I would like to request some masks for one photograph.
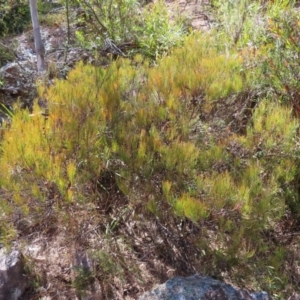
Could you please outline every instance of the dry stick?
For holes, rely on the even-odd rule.
[[[66,0],[66,9],[67,25],[67,32],[68,42],[68,46],[70,43],[70,23],[69,8],[69,0]]]
[[[67,62],[67,58],[70,42],[70,26],[69,9],[69,0],[66,0],[66,10],[67,26],[67,46],[65,52],[65,56],[64,60],[65,64]]]
[[[238,45],[237,44],[241,36],[243,30],[243,26],[246,18],[246,13],[247,9],[246,4],[245,5],[241,21],[240,26],[235,35],[234,40],[234,45]]]
[[[46,70],[45,57],[45,51],[41,35],[39,22],[38,18],[37,5],[36,0],[29,0],[31,17],[33,29],[35,48],[37,60],[37,69],[39,73],[44,71]]]
[[[95,11],[89,3],[85,0],[83,0],[83,4],[84,4],[90,9],[94,16],[97,21],[104,32],[107,33],[108,31],[107,27],[101,22],[97,15]]]

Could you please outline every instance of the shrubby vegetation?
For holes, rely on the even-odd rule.
[[[291,250],[284,243],[284,230],[295,230],[299,223],[299,90],[298,86],[299,68],[299,17],[285,1],[262,2],[241,0],[233,2],[214,1],[219,19],[219,27],[206,34],[192,33],[186,38],[172,30],[163,11],[154,4],[145,14],[144,27],[138,27],[137,19],[130,15],[137,2],[116,2],[114,7],[95,1],[86,30],[104,42],[106,38],[117,44],[131,41],[138,42],[142,51],[131,59],[118,58],[105,69],[79,63],[66,80],[57,80],[50,88],[39,82],[39,98],[49,101],[49,109],[42,113],[37,105],[32,113],[16,108],[9,128],[1,131],[0,185],[3,192],[1,207],[1,240],[8,244],[18,236],[37,230],[52,232],[64,225],[75,236],[82,220],[73,218],[79,208],[89,210],[89,219],[98,218],[99,210],[103,211],[101,233],[108,239],[125,236],[121,229],[125,222],[142,219],[152,239],[153,249],[175,265],[184,264],[184,268],[216,276],[226,275],[243,285],[248,279],[248,287],[268,290],[274,297],[285,299],[290,290],[297,289],[297,280],[290,275],[291,267],[286,259]],[[94,254],[99,265],[95,274],[85,276],[81,271],[73,284],[77,289],[85,289],[84,282],[101,273],[106,280],[117,274],[123,274],[127,267],[119,255],[109,256],[121,250],[108,242],[111,251],[104,249]],[[126,20],[115,18],[116,12],[121,12]],[[158,243],[154,237],[160,236],[165,244]],[[98,21],[94,10],[103,14]],[[148,61],[156,57],[155,65]],[[171,50],[166,57],[159,57]],[[88,6],[91,2],[80,1]],[[132,241],[128,238],[128,248]],[[234,17],[228,22],[229,15]]]
[[[99,48],[111,48],[113,53],[124,56],[126,54],[133,55],[138,52],[152,58],[156,58],[168,53],[172,47],[177,46],[182,43],[184,34],[187,34],[188,30],[184,23],[184,19],[178,16],[171,24],[170,22],[168,12],[163,1],[157,1],[146,6],[142,1],[135,0],[119,1],[107,0],[103,1],[95,0],[91,1],[81,0],[77,0],[77,4],[82,9],[78,24],[84,25],[76,33],[78,40],[87,47]]]
[[[0,0],[0,38],[9,34],[18,34],[22,33],[27,29],[29,24],[31,20],[30,13],[30,9],[28,1],[22,0],[10,0],[12,1]],[[52,3],[52,1],[45,0],[37,1],[38,5],[38,10],[41,15],[46,14],[52,9],[61,5],[58,3]]]
[[[30,21],[30,15],[29,4],[25,1],[19,0],[14,1],[0,1],[0,36],[3,36],[9,33],[21,33]]]

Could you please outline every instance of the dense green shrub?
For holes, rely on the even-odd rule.
[[[107,38],[118,44],[121,41],[129,41],[133,39],[135,32],[135,28],[137,20],[136,14],[139,12],[139,4],[136,0],[118,1],[110,1],[112,0],[100,1],[96,0],[90,1],[82,0],[78,2],[83,10],[81,14],[82,22],[85,22],[89,27],[88,32],[93,36],[98,38],[93,42],[99,44]]]
[[[25,29],[28,24],[30,20],[30,12],[29,5],[27,1],[20,0],[16,0],[11,2],[5,1],[0,1],[0,37],[10,33],[21,33]]]
[[[9,34],[19,34],[26,30],[31,23],[30,9],[29,2],[24,0],[14,0],[10,1],[2,0],[0,2],[0,37],[3,37]],[[61,7],[61,4],[54,2],[46,0],[37,1],[38,13],[43,21],[43,16],[50,12],[54,8]]]
[[[139,52],[152,58],[158,57],[168,52],[172,47],[180,44],[187,32],[187,28],[183,27],[183,22],[178,18],[171,25],[167,10],[162,0],[143,7],[141,2],[136,0],[119,1],[109,0],[104,1],[94,0],[93,1],[79,0],[78,2],[82,8],[81,19],[83,19],[78,21],[85,26],[76,32],[78,40],[86,47],[98,47],[106,49],[113,53],[118,55],[133,54]]]

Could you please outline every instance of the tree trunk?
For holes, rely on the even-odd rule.
[[[31,17],[32,21],[34,34],[35,48],[36,53],[37,57],[37,66],[38,72],[42,72],[46,70],[45,60],[44,58],[45,54],[44,47],[42,42],[39,24],[38,17],[37,9],[36,0],[29,0],[30,6]]]

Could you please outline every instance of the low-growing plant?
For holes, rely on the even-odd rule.
[[[134,0],[122,1],[114,1],[110,0],[102,1],[95,0],[91,1],[81,0],[78,2],[83,10],[80,17],[85,24],[89,28],[84,32],[96,38],[92,44],[93,46],[101,45],[108,39],[117,44],[124,41],[129,42],[133,40],[136,30],[137,15],[139,12],[139,2]]]
[[[217,25],[220,29],[216,35],[219,34],[221,39],[229,49],[234,46],[244,47],[249,45],[257,47],[260,42],[265,31],[265,16],[264,12],[265,8],[261,1],[251,1],[247,0],[229,1],[215,0],[213,3],[218,20]]]
[[[299,50],[299,35],[298,31],[299,25],[299,16],[293,9],[287,9],[275,18],[270,18],[268,22],[268,46],[266,50],[264,62],[262,66],[262,75],[264,86],[278,101],[291,103],[290,104],[293,108],[295,113],[298,114],[299,110],[299,64],[298,60]]]
[[[164,256],[172,261],[179,249],[193,252],[192,259],[193,269],[205,270],[211,274],[221,270],[234,273],[238,265],[243,267],[244,276],[259,262],[264,266],[272,266],[279,273],[284,257],[279,251],[266,244],[265,234],[272,231],[287,209],[287,194],[296,190],[293,182],[297,177],[297,132],[299,123],[288,107],[267,98],[258,100],[244,134],[232,133],[224,120],[223,132],[214,132],[212,126],[214,120],[209,119],[222,101],[249,88],[248,75],[241,71],[244,61],[239,53],[226,53],[210,46],[211,39],[199,33],[186,38],[183,46],[174,50],[170,56],[158,59],[156,67],[137,56],[134,61],[118,59],[105,69],[79,63],[68,75],[67,80],[56,80],[52,87],[39,86],[39,96],[49,100],[49,112],[41,112],[39,106],[34,106],[32,115],[27,111],[15,110],[10,129],[5,131],[1,144],[0,177],[0,186],[13,196],[3,202],[3,220],[11,220],[10,227],[16,228],[16,215],[36,228],[45,224],[70,226],[70,235],[77,220],[72,217],[74,207],[95,205],[97,210],[108,211],[106,195],[115,192],[123,197],[127,207],[141,215],[144,221],[162,229],[161,234],[165,249]],[[98,252],[99,274],[123,273],[127,262],[118,257],[119,266],[113,265],[108,249]],[[124,206],[102,229],[106,236],[117,234],[122,226]],[[162,251],[162,243],[157,241],[154,236],[153,247]],[[50,203],[54,212],[50,219],[48,211]],[[261,287],[267,282],[262,280]]]
[[[4,45],[0,43],[0,67],[4,66],[7,62],[12,61],[15,59],[13,51],[9,52],[5,46],[4,48]],[[4,83],[4,81],[1,75],[0,80],[0,86],[1,88]]]
[[[176,22],[171,23],[166,6],[162,1],[158,1],[153,3],[152,5],[148,5],[141,14],[142,20],[142,24],[138,27],[138,31],[136,39],[142,53],[147,56],[154,58],[156,58],[168,53],[173,47],[180,45],[183,41],[184,36],[187,34],[186,29],[183,22],[181,22],[179,18],[174,20]]]
[[[83,267],[77,267],[75,270],[76,275],[74,281],[73,279],[72,285],[75,289],[77,294],[80,297],[85,296],[86,293],[85,292],[88,288],[93,282],[94,280],[94,276],[90,270]]]

